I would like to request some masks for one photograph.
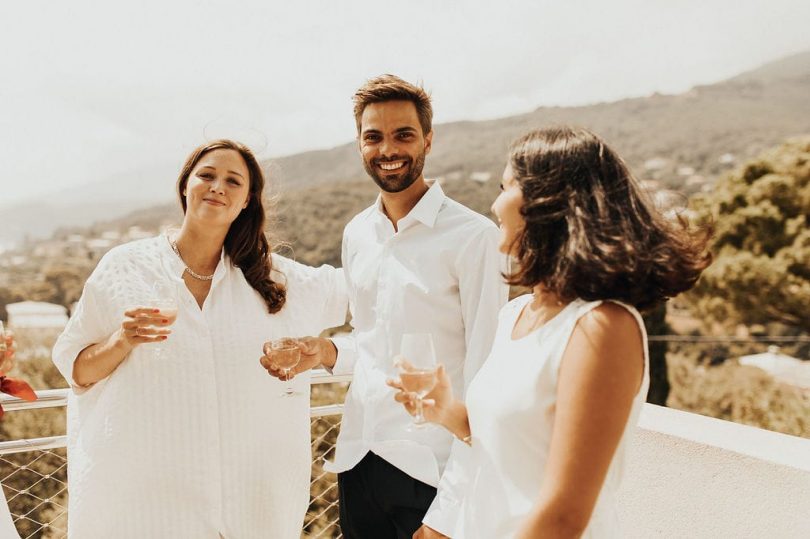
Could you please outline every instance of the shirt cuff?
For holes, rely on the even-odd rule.
[[[336,361],[332,369],[325,367],[328,372],[335,375],[352,374],[354,365],[357,355],[355,340],[352,336],[348,335],[336,336],[330,339],[335,346],[337,353]]]
[[[454,537],[458,518],[460,513],[460,503],[456,500],[450,497],[440,489],[437,493],[436,497],[422,520],[423,524],[448,537]]]

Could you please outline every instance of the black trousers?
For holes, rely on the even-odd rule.
[[[435,488],[413,478],[370,451],[354,468],[338,475],[340,524],[343,536],[347,539],[411,539],[412,535],[422,524],[422,519],[437,493]]]

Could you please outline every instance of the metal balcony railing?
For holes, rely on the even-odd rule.
[[[39,438],[13,440],[0,442],[0,478],[15,526],[22,539],[57,539],[67,537],[67,475],[66,436],[51,436]],[[334,477],[323,471],[322,462],[333,450],[342,417],[342,404],[333,403],[310,406],[312,465],[309,508],[303,525],[302,538],[341,538],[338,522],[337,485]],[[6,412],[65,407],[69,389],[38,390],[38,401],[28,402],[4,395],[0,396],[0,401]],[[337,376],[319,370],[313,372],[311,383],[313,387],[313,400],[323,400],[324,392],[317,390],[325,384],[344,384],[351,381],[351,375]]]

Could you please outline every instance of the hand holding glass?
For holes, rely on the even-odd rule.
[[[176,320],[179,310],[176,292],[176,285],[168,281],[158,281],[153,285],[151,298],[147,302],[148,306],[159,310],[159,314],[169,321],[169,325],[173,324]],[[161,357],[165,350],[161,343],[155,343],[153,349],[157,357]],[[162,326],[154,326],[155,329],[162,329]]]
[[[285,391],[280,395],[286,397],[292,396],[300,394],[295,392],[290,379],[290,373],[293,368],[297,366],[300,360],[301,352],[297,340],[292,338],[284,338],[265,342],[263,349],[265,356],[284,373],[287,383]]]
[[[415,401],[416,413],[407,430],[422,429],[426,423],[423,413],[423,406],[422,399],[433,390],[437,382],[437,366],[434,346],[431,334],[422,333],[420,334],[403,334],[401,341],[400,350],[394,361],[395,365],[398,370],[402,387],[408,392],[414,393],[416,397]]]

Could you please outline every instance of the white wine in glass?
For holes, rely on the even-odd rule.
[[[411,423],[406,429],[410,431],[423,428],[426,423],[423,413],[422,399],[434,388],[437,382],[437,368],[435,350],[431,333],[409,333],[402,336],[399,353],[395,359],[395,365],[399,372],[400,380],[404,389],[416,395],[416,413]]]
[[[159,314],[169,321],[169,325],[173,325],[176,320],[179,309],[175,284],[167,280],[162,280],[154,283],[151,293],[152,294],[147,303],[148,307],[154,308],[159,310]],[[164,346],[159,342],[153,344],[153,350],[156,357],[162,357],[165,351]],[[162,329],[167,326],[154,326],[154,329]]]
[[[285,378],[289,378],[290,371],[300,362],[300,349],[297,340],[292,338],[282,338],[266,342],[263,348],[264,353],[271,361],[276,366],[284,372]],[[285,390],[280,396],[287,397],[298,395],[301,393],[295,391],[292,385],[292,381],[288,379]]]

